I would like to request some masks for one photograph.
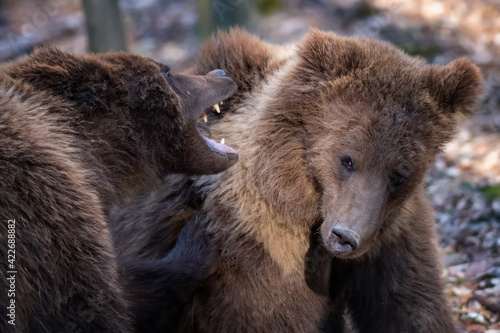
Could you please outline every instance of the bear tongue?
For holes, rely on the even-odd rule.
[[[203,136],[202,136],[205,141],[209,147],[213,150],[217,152],[226,154],[227,153],[231,153],[236,154],[237,152],[232,148],[224,144],[224,139],[221,140],[221,143],[218,143],[213,140],[207,138]]]

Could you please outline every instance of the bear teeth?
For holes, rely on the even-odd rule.
[[[209,112],[209,108],[202,113],[201,118],[205,121],[203,122],[207,122],[208,121],[207,114],[208,110]],[[219,104],[220,103],[217,103],[212,106],[213,110],[214,110],[218,113],[222,112],[220,110]],[[221,105],[223,103],[221,102],[220,102]]]
[[[225,144],[225,141],[223,137],[220,142],[221,144]]]
[[[220,109],[218,104],[214,104],[216,105],[213,105],[213,107],[217,113],[220,113]]]

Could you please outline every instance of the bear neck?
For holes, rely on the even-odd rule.
[[[310,234],[320,215],[318,193],[314,183],[307,175],[308,167],[303,155],[305,148],[301,138],[303,134],[302,129],[290,124],[282,126],[282,131],[276,131],[274,109],[269,105],[279,91],[273,88],[280,85],[294,67],[297,59],[291,56],[280,68],[253,90],[246,100],[253,101],[251,105],[243,101],[239,109],[227,113],[225,122],[214,124],[212,132],[216,139],[223,138],[240,153],[239,162],[231,169],[220,175],[211,177],[218,186],[213,186],[214,192],[207,199],[206,204],[213,221],[220,221],[217,227],[227,230],[220,233],[226,239],[220,239],[224,244],[241,243],[248,237],[262,246],[285,275],[295,273],[304,274],[304,259],[310,245]],[[238,247],[227,246],[227,252],[238,251]],[[242,258],[240,253],[234,258]],[[228,224],[232,230],[227,232]]]
[[[304,274],[305,266],[304,259],[310,247],[310,236],[313,229],[292,216],[284,214],[267,201],[261,194],[257,184],[249,179],[249,171],[243,166],[235,165],[233,170],[221,176],[210,176],[217,180],[211,185],[215,188],[206,200],[205,205],[209,219],[214,222],[216,240],[223,250],[223,261],[233,262],[237,260],[237,265],[244,267],[250,263],[254,263],[259,266],[271,265],[279,270],[284,278],[293,276],[298,277]],[[242,251],[249,243],[262,248],[271,259],[272,265],[267,260],[261,262],[253,256],[251,251]]]
[[[113,115],[103,117],[94,112],[98,116],[83,120],[73,125],[83,140],[88,142],[88,153],[93,157],[88,160],[89,168],[99,174],[106,189],[102,198],[106,206],[104,210],[108,211],[111,205],[124,203],[129,198],[140,194],[148,189],[157,188],[160,182],[159,171],[154,168],[156,164],[140,148],[139,144],[131,133],[131,123],[125,118],[118,118],[118,123]],[[74,110],[79,116],[89,111],[78,107]]]
[[[242,111],[249,114],[250,119],[241,123],[251,124],[251,129],[247,131],[248,135],[242,143],[242,152],[250,152],[244,156],[240,159],[246,162],[250,178],[254,180],[261,195],[268,204],[288,219],[297,221],[304,226],[310,228],[320,217],[320,205],[321,189],[317,182],[312,175],[308,160],[308,132],[305,125],[306,121],[303,117],[305,113],[295,102],[288,100],[284,103],[282,95],[288,91],[290,83],[295,81],[295,69],[300,60],[296,55],[292,55],[269,77],[258,87],[254,91],[248,100],[257,101],[257,104]]]

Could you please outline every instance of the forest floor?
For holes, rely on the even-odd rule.
[[[475,116],[460,119],[460,129],[455,139],[438,158],[426,178],[428,194],[436,210],[436,223],[443,255],[443,276],[447,282],[446,291],[462,332],[500,333],[500,2],[496,0],[336,0],[292,0],[275,13],[253,20],[250,29],[268,41],[278,43],[292,43],[303,37],[311,27],[334,31],[340,34],[364,36],[390,41],[411,54],[421,56],[432,62],[443,64],[462,56],[467,56],[482,69],[485,79],[485,91],[480,110]],[[163,61],[178,71],[189,68],[194,62],[203,41],[194,33],[198,19],[196,0],[175,1],[157,0],[138,1],[122,0],[129,46],[131,51]],[[34,6],[26,1],[20,1],[8,7],[4,13],[10,26],[0,26],[0,60],[15,57],[42,43],[51,42],[64,49],[79,52],[86,52],[84,20],[77,0],[44,0]]]

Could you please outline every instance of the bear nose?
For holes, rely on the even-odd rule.
[[[227,75],[224,71],[220,69],[215,69],[217,70],[214,70],[208,73],[208,75],[211,75],[217,77],[226,77]]]
[[[338,254],[346,254],[355,250],[358,246],[358,241],[355,239],[359,239],[359,236],[355,232],[351,230],[347,227],[342,225],[332,227],[330,231],[330,241],[334,243],[337,250]]]

